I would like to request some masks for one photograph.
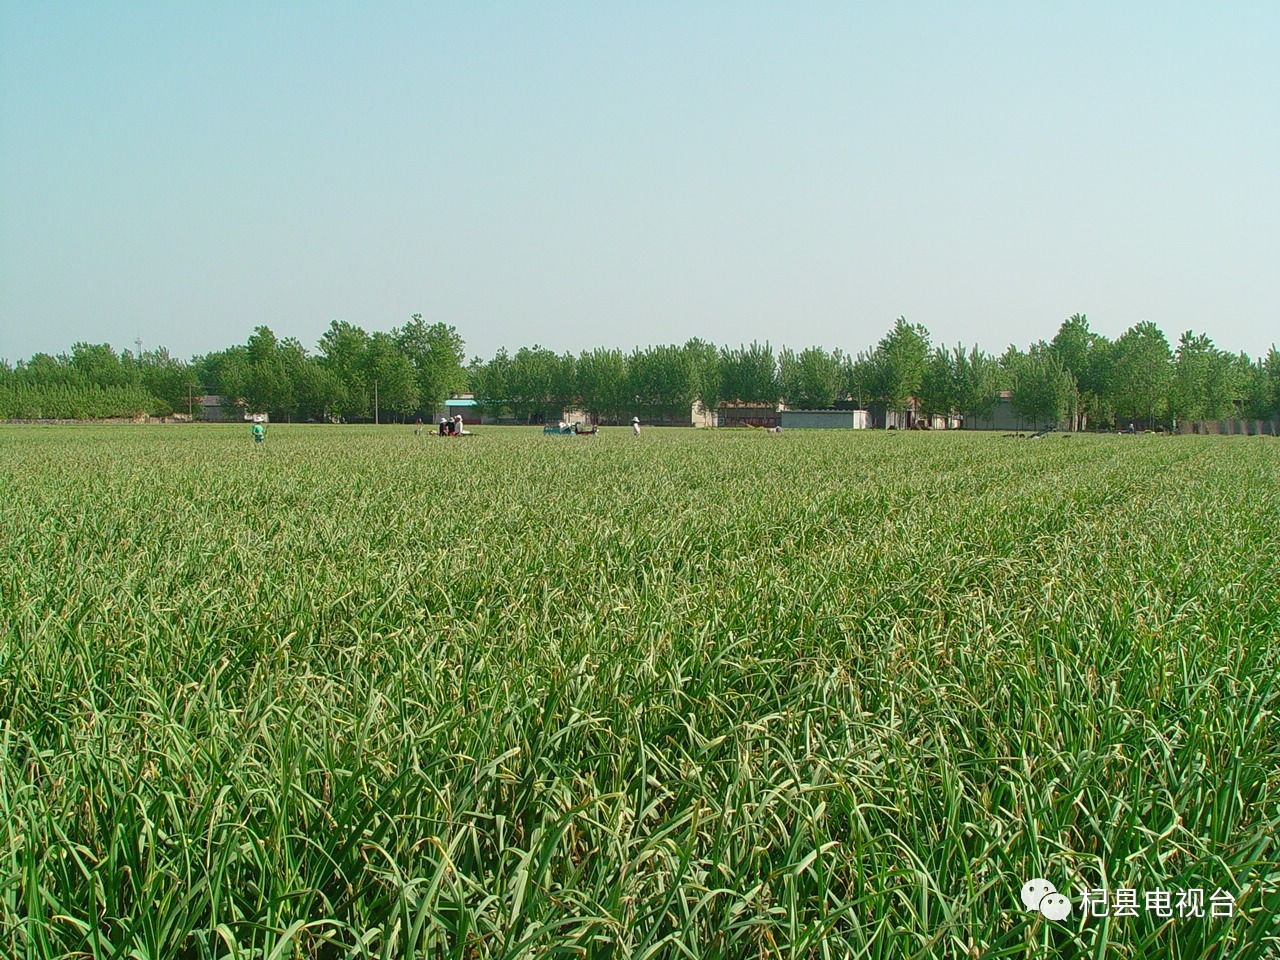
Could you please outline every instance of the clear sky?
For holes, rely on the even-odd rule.
[[[385,331],[415,313],[456,326],[473,354],[538,342],[558,350],[704,339],[867,349],[902,315],[929,327],[937,343],[974,342],[993,352],[1052,336],[1062,318],[1081,311],[1108,337],[1149,318],[1174,341],[1185,328],[1207,331],[1221,347],[1257,355],[1280,338],[1280,3],[1139,2],[627,3],[47,2],[0,0],[0,357],[64,351],[76,340],[169,347],[179,357],[244,342],[258,323],[312,347],[333,318]]]

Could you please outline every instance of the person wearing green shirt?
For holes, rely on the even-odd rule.
[[[263,424],[256,422],[252,426],[252,435],[255,443],[262,443],[265,439],[265,428]]]

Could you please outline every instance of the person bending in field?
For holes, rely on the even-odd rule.
[[[260,423],[255,422],[252,426],[251,430],[253,441],[256,443],[262,443],[265,439],[265,427]]]
[[[632,428],[633,436],[639,437],[640,433],[640,423],[638,417],[632,417]]]

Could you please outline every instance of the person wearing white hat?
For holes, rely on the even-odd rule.
[[[631,422],[632,426],[633,435],[638,437],[640,434],[640,423],[638,417],[633,417]]]

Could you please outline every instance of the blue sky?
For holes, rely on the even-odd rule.
[[[333,318],[386,330],[416,313],[457,326],[473,354],[538,342],[559,350],[705,339],[866,349],[901,315],[927,326],[938,343],[975,342],[993,352],[1052,336],[1062,318],[1081,311],[1107,336],[1149,318],[1175,340],[1184,329],[1206,330],[1221,347],[1258,354],[1279,338],[1280,3],[1043,3],[622,4],[608,3],[0,3],[0,357],[62,351],[78,340],[167,347],[181,357],[244,341],[257,323],[312,346]]]

